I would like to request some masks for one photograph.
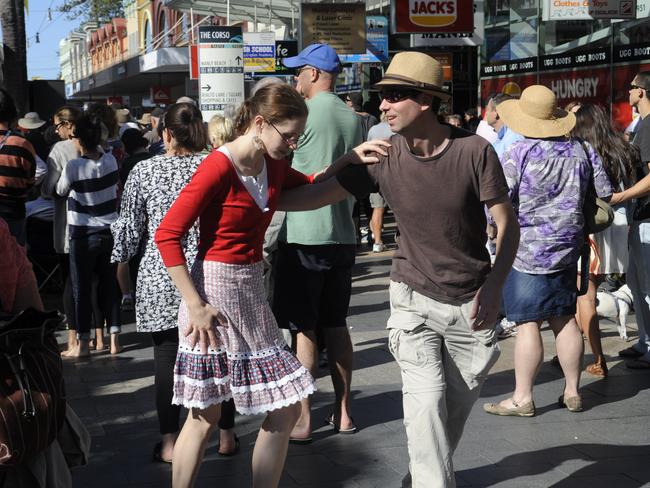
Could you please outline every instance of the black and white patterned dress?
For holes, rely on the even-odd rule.
[[[142,258],[139,266],[136,290],[136,323],[138,332],[157,332],[177,327],[178,311],[181,297],[169,276],[153,239],[159,224],[182,190],[190,180],[205,155],[198,154],[181,156],[156,156],[138,163],[130,173],[123,192],[119,219],[110,226],[114,239],[114,245],[111,258],[111,262],[125,262],[142,252]],[[198,248],[199,227],[198,220],[183,239],[183,249],[189,266],[193,264]]]

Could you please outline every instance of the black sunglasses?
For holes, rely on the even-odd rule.
[[[385,89],[380,91],[380,96],[382,100],[386,100],[390,103],[395,103],[403,100],[409,98],[416,98],[421,92],[412,89],[398,88],[393,88],[389,89]]]
[[[644,88],[644,87],[633,84],[631,84],[630,87],[630,89],[639,89],[646,90],[646,88]]]

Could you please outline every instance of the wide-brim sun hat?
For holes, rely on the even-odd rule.
[[[561,137],[569,134],[576,124],[576,118],[574,113],[565,111],[557,106],[557,99],[553,91],[542,85],[533,85],[523,90],[519,99],[506,100],[497,105],[496,110],[501,120],[512,130],[526,137],[533,138],[540,138]]]
[[[442,65],[434,58],[424,53],[411,51],[397,53],[393,58],[381,81],[373,85],[378,88],[395,86],[408,88],[432,94],[444,101],[448,101],[451,97],[450,93],[444,89],[444,78]]]
[[[37,112],[30,112],[26,113],[24,117],[18,120],[18,125],[25,129],[37,129],[43,126],[46,122],[42,120]]]

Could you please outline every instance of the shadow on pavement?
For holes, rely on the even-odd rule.
[[[472,485],[489,486],[504,482],[513,481],[521,477],[521,487],[532,486],[525,482],[525,478],[546,473],[566,463],[581,466],[563,479],[552,484],[544,484],[549,488],[571,488],[597,486],[610,486],[618,488],[633,488],[645,486],[650,477],[650,468],[647,461],[650,457],[650,445],[620,445],[585,443],[572,444],[510,455],[493,464],[456,472],[458,476]],[[626,482],[619,481],[616,485],[607,485],[607,474],[625,473],[627,477]]]

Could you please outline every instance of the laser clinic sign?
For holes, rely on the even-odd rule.
[[[445,32],[465,33],[474,31],[473,18],[473,0],[391,0],[391,10],[393,18],[391,24],[393,33]]]

